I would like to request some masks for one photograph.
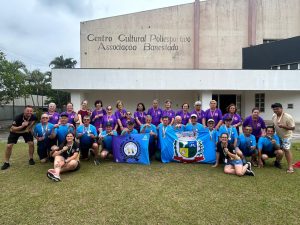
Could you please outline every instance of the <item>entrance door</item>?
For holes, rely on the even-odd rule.
[[[231,104],[235,104],[236,106],[236,95],[219,95],[219,107],[221,110],[223,114],[227,113],[227,107]]]

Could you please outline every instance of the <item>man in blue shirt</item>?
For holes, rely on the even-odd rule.
[[[137,134],[138,134],[138,132],[135,128],[134,130],[134,122],[130,120],[128,121],[127,122],[127,128],[124,128],[122,132],[121,131],[121,135]]]
[[[258,166],[257,159],[257,158],[256,139],[254,135],[252,135],[252,127],[248,125],[243,129],[243,133],[240,134],[238,139],[237,146],[242,152],[244,157],[251,156],[251,162],[253,166]]]
[[[182,124],[182,119],[180,115],[177,115],[174,120],[174,122],[172,126],[175,132],[181,132],[185,131],[185,126],[186,125]]]
[[[112,129],[112,124],[111,122],[107,122],[105,130],[100,133],[99,136],[99,144],[102,145],[102,150],[100,155],[101,157],[101,159],[106,159],[107,157],[111,157],[112,159],[113,153],[112,146],[112,142],[113,136],[117,136],[118,135],[116,131]]]
[[[192,131],[196,134],[194,135],[198,135],[198,133],[204,130],[204,129],[203,125],[197,122],[197,116],[196,114],[192,114],[190,118],[191,122],[186,125],[185,130],[186,131]]]
[[[99,165],[100,163],[99,159],[99,155],[97,139],[98,134],[95,126],[90,124],[90,116],[86,114],[83,118],[83,124],[78,127],[77,130],[77,137],[80,141],[80,145],[79,146],[82,158],[83,159],[88,159],[89,155],[89,149],[92,149],[94,156],[94,161],[95,165]]]
[[[48,122],[49,120],[49,116],[47,113],[43,113],[41,117],[41,122],[39,123],[35,126],[33,134],[34,136],[37,140],[37,150],[41,163],[43,163],[47,162],[49,153],[51,150],[51,144],[49,136],[51,135],[53,128],[54,130],[54,126],[53,124]]]
[[[155,153],[155,148],[156,144],[155,141],[157,138],[157,130],[155,125],[153,124],[152,123],[152,118],[149,114],[147,117],[146,115],[146,123],[142,125],[140,129],[140,133],[148,133],[150,134],[149,145],[149,158],[151,159],[152,157]]]
[[[259,167],[263,167],[263,166],[268,158],[271,158],[276,157],[276,159],[274,163],[274,166],[281,169],[282,168],[281,163],[281,161],[283,157],[283,152],[280,148],[280,144],[279,137],[275,134],[275,130],[273,126],[269,126],[267,127],[266,136],[259,137],[258,145],[258,149]]]

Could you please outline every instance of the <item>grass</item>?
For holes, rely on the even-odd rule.
[[[208,165],[171,163],[166,165],[155,161],[149,166],[122,164],[105,161],[98,167],[89,162],[83,162],[79,171],[62,175],[62,182],[56,183],[46,178],[46,172],[53,164],[38,164],[34,166],[28,166],[27,148],[25,144],[19,144],[14,147],[12,159],[12,165],[7,171],[0,171],[1,194],[0,209],[0,224],[299,224],[300,218],[300,193],[299,189],[300,181],[300,170],[291,175],[285,173],[285,169],[280,170],[272,167],[270,161],[264,169],[255,169],[256,177],[239,177],[223,174],[222,167],[215,169]],[[293,151],[295,160],[300,159],[300,144],[296,144]],[[3,158],[4,143],[0,143],[1,154]],[[284,160],[283,168],[287,168]]]

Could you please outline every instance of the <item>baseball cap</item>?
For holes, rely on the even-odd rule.
[[[60,117],[68,117],[68,114],[66,112],[62,112],[60,115]]]
[[[192,117],[196,117],[197,119],[197,115],[196,114],[192,114],[191,117],[192,119]]]
[[[107,122],[106,125],[106,127],[109,127],[107,126],[112,127],[112,123],[111,122]]]
[[[212,123],[216,122],[212,119],[208,119],[207,123],[214,122]]]
[[[229,115],[225,115],[223,118],[224,121],[231,121],[232,119],[233,118]]]

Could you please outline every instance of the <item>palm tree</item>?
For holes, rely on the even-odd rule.
[[[57,57],[56,57],[50,62],[49,67],[54,68],[52,69],[63,68],[75,68],[75,66],[77,63],[77,61],[72,58],[65,58],[65,60],[62,54],[61,56]]]

